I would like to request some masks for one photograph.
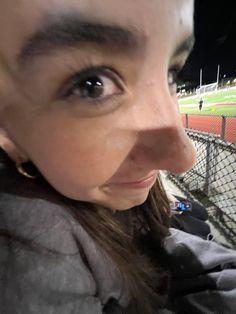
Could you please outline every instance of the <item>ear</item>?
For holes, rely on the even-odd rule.
[[[19,163],[25,162],[29,159],[26,156],[15,144],[8,136],[6,132],[2,129],[0,127],[0,146],[14,162]]]

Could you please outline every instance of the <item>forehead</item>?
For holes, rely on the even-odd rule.
[[[2,17],[4,17],[6,11],[19,16],[23,13],[25,19],[27,13],[32,13],[27,16],[28,21],[31,17],[33,19],[38,16],[40,17],[43,13],[51,12],[58,13],[73,10],[79,10],[83,14],[96,18],[100,17],[104,19],[111,17],[116,18],[122,18],[123,15],[125,22],[125,16],[136,16],[140,21],[146,18],[146,13],[150,18],[150,12],[154,16],[160,12],[169,11],[169,13],[174,12],[177,8],[181,10],[184,5],[192,5],[194,0],[118,0],[56,0],[1,0],[1,9]]]
[[[150,38],[154,35],[161,38],[163,33],[166,38],[180,40],[185,36],[192,32],[192,20],[193,0],[120,0],[30,0],[1,0],[0,9],[0,52],[4,52],[9,56],[13,55],[18,52],[23,43],[32,33],[43,25],[51,20],[56,19],[60,20],[64,15],[73,13],[83,20],[95,21],[99,23],[116,25],[128,28],[133,28],[143,35]]]

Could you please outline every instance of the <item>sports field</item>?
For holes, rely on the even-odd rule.
[[[200,112],[198,105],[200,99],[199,95],[191,97],[187,97],[179,99],[180,109],[181,113],[195,114],[208,115],[219,115],[232,116],[236,116],[236,88],[234,88],[216,91],[204,96],[204,95],[201,96],[203,100],[203,107]]]

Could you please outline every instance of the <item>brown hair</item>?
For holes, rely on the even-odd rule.
[[[119,270],[125,281],[130,295],[130,301],[129,306],[121,313],[136,314],[144,314],[158,313],[158,308],[161,308],[165,303],[168,291],[168,275],[163,266],[166,262],[167,257],[161,243],[167,234],[170,222],[170,212],[169,203],[160,179],[158,178],[145,203],[141,205],[126,211],[113,214],[111,210],[94,204],[75,201],[66,198],[57,192],[43,179],[38,179],[45,188],[53,193],[60,205],[64,205],[87,232],[90,236],[111,258]],[[10,240],[14,240],[38,250],[44,250],[49,251],[54,254],[62,254],[51,250],[45,249],[32,241],[14,235],[7,232],[1,231],[0,235]],[[126,219],[128,215],[132,218],[130,222]],[[12,169],[15,173],[14,165],[11,162]],[[122,214],[124,219],[120,219],[119,214]],[[145,235],[149,235],[145,239]]]
[[[156,255],[155,266],[150,258],[139,249],[139,231],[136,236],[130,232],[130,228],[124,222],[116,217],[111,210],[102,208],[103,207],[84,203],[79,211],[77,206],[73,210],[73,214],[90,236],[112,259],[118,268],[125,280],[130,294],[130,302],[129,307],[122,313],[148,313],[157,313],[158,307],[162,307],[166,300],[168,285],[168,273],[159,265],[158,257],[163,255],[162,242],[163,238],[168,234],[168,229],[170,221],[170,216],[169,203],[160,179],[160,177],[150,192],[148,198],[144,204],[130,210],[131,213],[141,222],[140,226],[146,230],[151,237],[151,242],[154,243]]]

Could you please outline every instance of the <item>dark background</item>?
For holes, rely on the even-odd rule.
[[[195,31],[196,43],[193,51],[180,75],[181,81],[188,82],[191,87],[197,87],[199,84],[199,76],[201,67],[203,71],[203,84],[206,84],[216,82],[218,65],[220,65],[220,81],[225,80],[231,77],[236,77],[236,0],[214,0],[195,0]]]

